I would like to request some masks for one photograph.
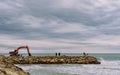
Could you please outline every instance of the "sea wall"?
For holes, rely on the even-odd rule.
[[[31,56],[23,57],[9,56],[10,57],[6,57],[6,58],[2,60],[4,62],[18,64],[100,64],[100,63],[95,57],[89,56]]]

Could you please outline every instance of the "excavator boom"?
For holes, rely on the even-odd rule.
[[[32,56],[29,50],[29,47],[27,46],[21,46],[19,47],[13,51],[11,51],[9,52],[10,56],[19,56],[18,51],[23,48],[26,48],[29,56]]]

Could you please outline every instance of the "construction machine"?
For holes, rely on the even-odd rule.
[[[26,48],[29,56],[32,56],[29,50],[29,47],[27,46],[21,46],[19,47],[13,51],[11,51],[9,52],[10,56],[19,56],[18,52],[19,52],[20,49]]]

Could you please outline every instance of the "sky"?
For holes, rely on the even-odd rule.
[[[80,53],[84,52],[91,53],[120,53],[120,0],[0,0],[0,53],[7,53],[11,51],[20,46],[28,45],[30,48],[31,53],[53,53],[57,52],[68,53]],[[21,52],[26,52],[26,50],[21,50]]]

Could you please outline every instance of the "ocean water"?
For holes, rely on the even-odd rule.
[[[23,65],[16,65],[18,66],[25,70],[26,71],[27,71],[32,75],[120,75],[120,54],[89,54],[90,56],[94,56],[98,58],[98,60],[102,63],[100,64],[90,64],[86,65],[82,64],[39,64]],[[65,54],[68,55],[79,55],[77,54]]]

